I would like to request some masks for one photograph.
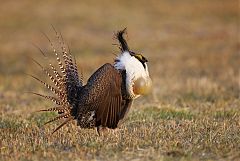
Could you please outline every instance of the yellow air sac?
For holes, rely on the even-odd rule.
[[[152,82],[150,78],[146,79],[145,79],[141,77],[139,78],[134,82],[133,89],[134,94],[139,95],[145,95],[150,93],[152,88]]]

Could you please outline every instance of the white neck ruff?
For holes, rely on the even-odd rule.
[[[134,81],[141,77],[145,79],[149,78],[149,74],[147,65],[145,62],[145,68],[144,68],[142,63],[136,58],[133,56],[131,56],[129,52],[126,51],[124,52],[115,59],[118,61],[115,61],[114,66],[116,69],[121,70],[126,70],[126,89],[131,98],[136,98],[140,96],[141,95],[135,95],[133,91],[133,89]]]

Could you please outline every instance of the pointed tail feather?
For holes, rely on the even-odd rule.
[[[67,75],[67,80],[71,81],[72,83],[74,80],[74,84],[76,84],[80,86],[82,86],[82,79],[79,80],[79,76],[78,72],[77,68],[76,61],[73,61],[72,55],[68,46],[68,50],[67,52],[66,45],[60,32],[57,31],[53,25],[52,27],[54,31],[59,44],[61,47],[62,52],[64,61],[65,63],[66,70],[68,70]],[[81,75],[80,75],[81,78],[83,76]]]
[[[54,93],[58,98],[62,100],[61,102],[64,102],[66,105],[67,101],[65,98],[64,100],[64,93],[61,92],[50,85],[46,83],[38,78],[32,75],[28,75],[30,76],[42,84],[48,89]]]
[[[53,74],[49,74],[51,73],[38,62],[34,59],[32,59],[42,70],[49,78],[54,84],[58,89],[60,91],[58,91],[60,95],[60,97],[63,96],[63,92],[66,92],[64,87],[65,86],[61,85],[61,81],[62,80],[58,79],[58,77],[57,73],[56,76],[51,75]],[[56,77],[57,77],[57,79],[55,78]]]
[[[65,67],[64,66],[59,56],[57,51],[56,50],[55,46],[54,45],[48,36],[44,33],[43,34],[49,42],[52,49],[53,54],[55,55],[58,63],[58,65],[63,75],[64,78],[66,75]]]
[[[47,108],[49,109],[44,109],[36,111],[37,112],[46,112],[55,111],[59,113],[57,114],[61,114],[66,112],[66,108],[65,108],[61,106],[56,106],[58,107]],[[67,112],[69,112],[68,110]]]
[[[53,134],[66,124],[70,121],[74,119],[74,117],[70,116],[70,117],[66,119],[63,123],[56,128],[52,133]]]
[[[65,85],[65,81],[64,78],[52,64],[49,60],[48,56],[44,53],[42,49],[35,44],[32,43],[32,45],[40,51],[40,52],[44,57],[46,59],[50,62],[48,63],[52,70],[55,75],[56,78],[62,89],[60,90],[65,91],[66,91]],[[64,76],[65,74],[65,69],[59,57],[58,56],[57,54],[57,59],[59,67],[59,68],[63,74]],[[37,61],[32,58],[31,59],[43,69],[43,68]],[[50,42],[51,42],[49,38],[45,35]]]
[[[64,113],[66,114],[62,114],[46,122],[44,125],[46,125],[52,122],[65,118],[71,117],[72,116],[68,113]]]
[[[28,92],[30,93],[41,97],[47,99],[51,101],[57,105],[62,105],[62,102],[56,98],[52,96],[43,95],[38,93],[32,92]]]
[[[65,43],[63,39],[61,34],[52,26],[55,33],[56,38],[58,41],[60,47],[60,51],[56,50],[55,46],[48,36],[44,32],[43,34],[46,38],[50,44],[52,50],[52,54],[54,54],[58,65],[54,66],[50,61],[49,57],[39,48],[38,48],[44,57],[47,61],[50,68],[45,67],[35,60],[33,60],[49,78],[53,83],[49,84],[32,75],[29,75],[42,84],[54,94],[57,96],[50,96],[32,92],[30,93],[40,96],[53,102],[58,106],[50,108],[39,110],[45,112],[50,111],[54,111],[58,112],[58,116],[45,123],[46,124],[62,119],[66,118],[66,120],[58,127],[53,131],[53,133],[69,122],[75,118],[73,110],[75,111],[78,106],[78,92],[83,85],[83,77],[81,72],[80,77],[79,76],[75,57],[73,57],[68,46]]]

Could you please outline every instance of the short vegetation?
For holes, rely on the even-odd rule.
[[[233,0],[227,1],[185,1],[120,1],[116,3],[104,1],[72,2],[64,1],[60,2],[56,1],[44,2],[23,1],[19,4],[8,1],[1,3],[0,42],[0,160],[132,160],[136,161],[141,160],[240,160],[240,75],[239,67],[240,59],[238,35],[239,26],[237,25],[239,8],[238,2]],[[61,32],[76,58],[79,69],[83,71],[86,80],[98,67],[107,62],[112,62],[118,51],[117,47],[113,45],[116,41],[112,39],[114,31],[128,27],[128,42],[135,50],[140,52],[149,59],[149,68],[153,81],[154,89],[150,95],[137,99],[124,122],[118,129],[105,132],[103,136],[99,137],[94,129],[80,129],[74,121],[52,135],[50,134],[61,122],[45,125],[43,124],[57,114],[53,112],[45,113],[36,111],[54,106],[49,102],[27,92],[31,91],[49,94],[45,87],[24,73],[30,73],[48,81],[37,65],[32,62],[31,57],[44,64],[45,60],[39,51],[31,45],[31,41],[51,55],[51,50],[47,41],[40,31],[45,31],[54,42],[54,32],[51,28],[51,23]]]

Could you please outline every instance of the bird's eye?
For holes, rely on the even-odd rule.
[[[137,59],[142,60],[143,60],[143,56],[140,54],[136,54],[134,55]]]
[[[148,62],[148,61],[145,57],[140,54],[135,54],[134,56],[140,61],[143,63]]]

